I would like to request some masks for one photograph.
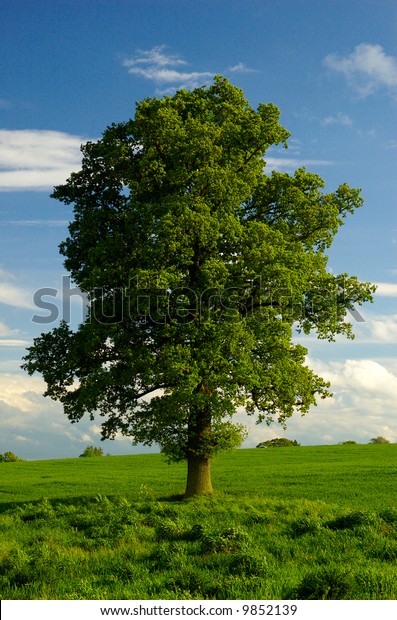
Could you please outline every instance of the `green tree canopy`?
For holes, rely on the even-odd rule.
[[[103,456],[103,452],[102,448],[91,446],[87,446],[83,452],[83,453],[79,455],[80,458],[97,457]]]
[[[390,442],[390,441],[382,436],[378,436],[376,437],[371,439],[369,443],[374,444],[389,444]]]
[[[0,454],[0,462],[19,462],[23,460],[12,452],[10,451],[8,451],[3,454]]]
[[[256,447],[259,448],[269,448],[290,447],[298,447],[301,445],[295,440],[291,440],[287,438],[276,438],[264,441],[259,443]]]
[[[370,300],[374,287],[346,274],[333,275],[327,269],[327,250],[345,217],[363,204],[359,191],[344,184],[331,193],[325,193],[322,178],[301,168],[292,175],[278,172],[266,173],[264,154],[271,145],[286,144],[289,134],[279,123],[279,111],[274,104],[261,104],[254,111],[240,90],[218,76],[211,85],[165,97],[146,99],[137,104],[134,118],[108,127],[100,140],[83,145],[82,168],[54,190],[53,197],[74,208],[74,218],[60,250],[75,282],[89,294],[89,311],[86,319],[75,332],[65,323],[35,339],[23,366],[30,374],[39,370],[47,384],[46,395],[61,402],[68,419],[77,423],[85,414],[102,416],[102,438],[114,438],[117,432],[131,437],[134,443],[157,444],[170,459],[188,461],[187,495],[211,491],[210,462],[214,452],[241,444],[245,428],[231,420],[238,407],[242,407],[259,421],[284,423],[295,412],[305,414],[318,398],[329,397],[328,384],[305,364],[306,348],[292,342],[293,327],[332,341],[338,333],[352,337],[351,326],[344,318],[355,305]]]

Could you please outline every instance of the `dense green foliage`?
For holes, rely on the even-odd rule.
[[[3,454],[0,454],[0,462],[18,462],[22,460],[21,458],[16,455],[11,451],[7,451]]]
[[[240,445],[245,427],[230,420],[240,405],[260,421],[284,423],[295,412],[306,413],[318,398],[329,397],[328,384],[306,365],[306,348],[292,342],[293,327],[332,341],[338,333],[351,336],[351,324],[345,320],[349,309],[372,299],[374,287],[345,274],[331,274],[327,268],[327,251],[345,218],[363,204],[359,191],[343,183],[332,193],[325,193],[323,179],[301,168],[292,175],[278,172],[264,173],[266,151],[272,146],[287,143],[289,132],[279,124],[279,110],[272,104],[260,104],[255,111],[238,88],[218,76],[210,86],[139,102],[132,120],[110,126],[99,141],[84,145],[82,168],[54,191],[53,197],[74,207],[74,217],[61,250],[73,279],[90,296],[87,320],[74,333],[66,323],[35,339],[23,366],[30,373],[41,372],[47,385],[46,395],[61,402],[70,421],[78,422],[84,414],[102,416],[102,438],[112,438],[119,432],[146,444],[158,443],[170,459],[189,461],[187,495],[211,490],[209,467],[211,456],[222,450]]]
[[[268,448],[293,447],[297,447],[301,445],[295,440],[291,440],[287,438],[275,438],[273,439],[264,441],[259,443],[256,447],[259,448]]]
[[[382,436],[378,436],[376,437],[371,439],[370,442],[372,444],[388,444],[391,442]]]
[[[397,503],[392,500],[397,445],[377,445],[269,450],[243,450],[219,457],[214,477],[228,492],[184,501],[171,496],[182,484],[184,471],[181,465],[166,465],[158,455],[44,462],[20,463],[5,469],[4,497],[10,501],[1,505],[0,522],[0,591],[5,599],[97,599],[101,600],[172,599],[397,599]],[[164,479],[169,480],[168,498],[161,494]],[[252,480],[251,468],[256,479],[246,486],[247,479]],[[45,490],[49,499],[38,499]],[[17,502],[11,493],[15,487]]]
[[[103,452],[102,448],[91,446],[87,446],[83,452],[80,456],[80,458],[92,457],[96,457],[103,456]]]

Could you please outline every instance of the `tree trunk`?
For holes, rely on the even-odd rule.
[[[211,470],[210,472],[211,460],[209,457],[201,457],[190,456],[188,459],[188,463],[187,482],[185,494],[186,499],[195,495],[211,493],[213,492],[211,480]]]
[[[188,464],[187,473],[187,482],[185,494],[185,498],[203,494],[212,493],[211,472],[210,473],[211,461],[209,446],[211,442],[211,413],[208,399],[212,394],[206,387],[204,383],[200,383],[196,389],[198,399],[194,406],[192,406],[188,423],[188,442],[186,455]]]

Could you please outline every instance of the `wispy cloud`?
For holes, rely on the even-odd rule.
[[[32,309],[33,307],[32,293],[22,288],[12,284],[3,282],[0,281],[0,303],[15,307],[28,309]]]
[[[63,227],[69,224],[69,220],[4,220],[0,222],[0,226],[9,226],[46,227],[52,228],[57,227]]]
[[[348,127],[352,126],[353,122],[351,118],[347,115],[340,112],[333,116],[331,115],[324,118],[323,123],[325,125],[337,125],[348,126]]]
[[[157,46],[149,50],[138,50],[135,56],[124,59],[123,64],[127,69],[130,74],[142,77],[148,80],[152,81],[161,86],[172,86],[175,88],[185,88],[189,89],[194,88],[204,83],[215,74],[213,72],[203,71],[199,72],[195,71],[184,71],[177,68],[189,64],[178,55],[166,52],[166,46],[161,46]]]
[[[393,95],[397,95],[397,58],[386,54],[382,46],[378,44],[373,44],[363,43],[356,46],[354,50],[350,54],[343,56],[333,53],[326,56],[324,60],[325,66],[345,76],[349,83],[361,96],[366,97],[381,88],[387,88]]]
[[[87,140],[79,136],[71,135],[62,132],[26,129],[28,130],[0,130],[0,191],[45,190],[49,190],[55,185],[63,183],[72,171],[79,170],[81,163],[80,145]]]
[[[334,164],[334,162],[329,160],[309,159],[305,159],[285,158],[281,157],[277,158],[271,157],[266,157],[266,166],[265,171],[267,172],[275,170],[288,172],[289,171],[293,171],[300,167],[313,166],[330,166]]]
[[[18,330],[13,329],[11,328],[3,322],[0,321],[0,338],[7,336],[14,335],[18,333]]]
[[[151,81],[160,87],[159,94],[172,94],[175,90],[183,88],[189,90],[206,84],[217,73],[229,74],[227,73],[254,73],[257,71],[249,67],[245,64],[240,62],[224,70],[208,71],[188,71],[188,65],[189,63],[178,54],[169,52],[167,46],[161,45],[148,50],[138,50],[134,55],[123,60],[123,64],[131,75],[138,76]]]
[[[30,291],[16,284],[13,275],[1,269],[0,270],[0,304],[4,304],[15,307],[26,309],[31,309],[34,307],[33,302],[33,293]],[[12,335],[8,332],[2,335]],[[0,336],[2,331],[0,327]]]
[[[8,348],[12,347],[13,348],[25,348],[31,344],[31,342],[27,340],[19,339],[6,339],[0,338],[0,348],[4,347]]]
[[[226,72],[229,73],[254,73],[258,72],[254,69],[248,67],[243,63],[239,63],[229,68]]]

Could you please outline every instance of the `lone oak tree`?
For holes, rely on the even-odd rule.
[[[363,203],[359,191],[343,184],[334,193],[323,193],[324,180],[302,168],[291,175],[278,172],[266,173],[264,156],[270,145],[285,144],[290,134],[279,123],[279,110],[272,104],[260,104],[255,112],[241,91],[219,76],[211,85],[161,98],[147,98],[137,105],[134,119],[107,127],[101,140],[83,145],[82,169],[54,190],[53,197],[74,208],[74,218],[60,250],[76,284],[89,295],[88,316],[75,332],[65,323],[35,339],[22,365],[30,374],[39,370],[47,385],[46,395],[61,402],[70,421],[78,422],[85,413],[103,416],[102,438],[114,438],[116,433],[131,436],[134,443],[157,444],[171,460],[188,460],[186,497],[211,491],[210,462],[215,452],[241,444],[246,429],[230,421],[238,406],[268,424],[274,419],[283,424],[296,411],[304,414],[319,398],[329,397],[328,384],[305,364],[306,348],[292,342],[293,327],[307,334],[315,329],[319,338],[333,340],[337,333],[352,337],[351,326],[345,319],[348,311],[372,298],[374,287],[345,274],[335,275],[328,272],[326,252],[345,216]]]

